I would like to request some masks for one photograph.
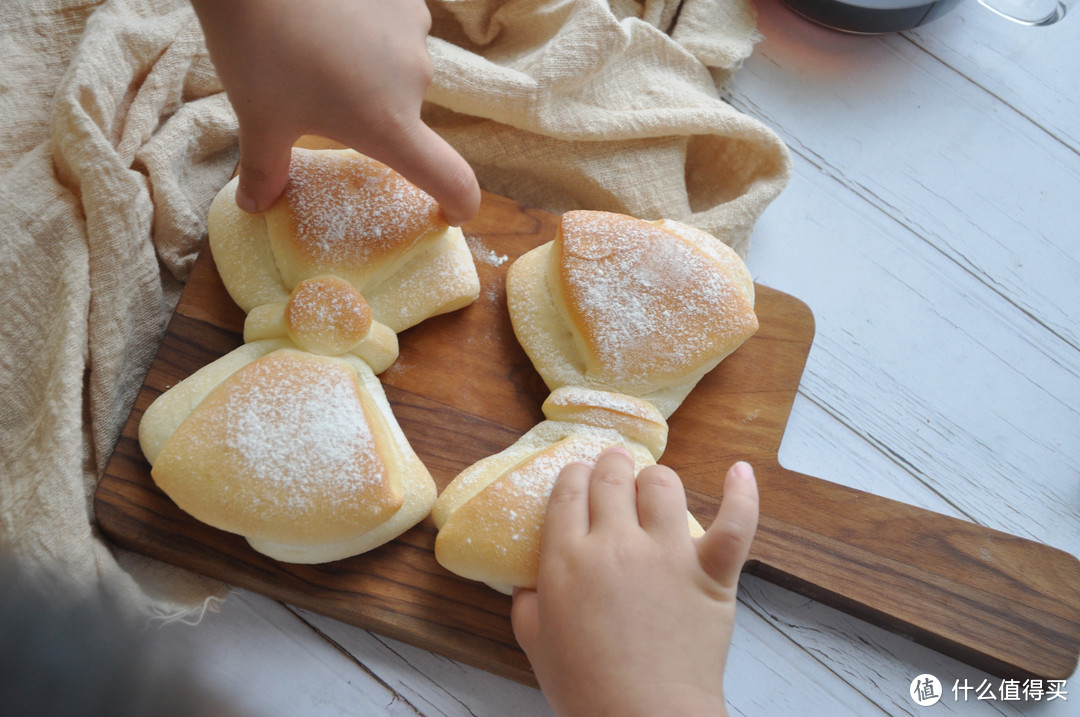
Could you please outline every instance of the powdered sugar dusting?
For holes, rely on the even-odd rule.
[[[508,256],[503,254],[499,254],[485,245],[480,237],[467,234],[465,236],[466,242],[474,259],[494,267],[499,267],[508,260]]]
[[[567,465],[575,461],[594,461],[601,451],[613,442],[598,440],[590,436],[564,440],[537,455],[506,475],[504,479],[520,499],[537,500],[546,503],[560,471]]]
[[[494,510],[486,513],[486,531],[493,540],[505,536],[523,548],[538,549],[543,515],[552,490],[562,469],[574,461],[593,463],[604,449],[622,440],[614,431],[582,426],[579,432],[555,443],[496,480],[481,492],[493,491],[499,498],[488,504]],[[494,545],[501,553],[506,551],[507,545]],[[494,525],[501,525],[502,529],[492,530]]]
[[[386,166],[357,153],[317,152],[297,148],[293,150],[288,181],[283,195],[292,211],[293,232],[296,241],[310,260],[323,268],[364,266],[380,255],[409,246],[431,225],[436,222],[439,209],[434,199]],[[357,165],[365,167],[363,172],[357,171]]]
[[[745,284],[744,289],[752,294],[753,290],[753,281],[745,264],[740,257],[732,248],[703,231],[694,227],[669,219],[662,219],[659,224],[664,228],[674,233],[708,255],[715,262],[722,267],[725,272],[736,284],[740,281]]]
[[[574,211],[563,217],[561,278],[567,303],[582,319],[579,329],[593,354],[589,372],[617,386],[661,383],[717,356],[734,336],[744,339],[756,328],[756,321],[747,318],[748,299],[717,263],[690,243],[656,225],[624,216],[598,212]]]
[[[332,354],[342,353],[353,347],[364,337],[371,324],[371,311],[362,295],[344,280],[336,277],[319,277],[301,282],[293,291],[286,308],[286,318],[291,335],[301,348],[310,351]]]
[[[449,251],[427,257],[423,270],[399,273],[393,277],[394,284],[392,290],[372,299],[372,307],[378,320],[399,331],[414,325],[434,314],[449,298],[467,295],[474,290],[473,277],[464,273]]]
[[[651,404],[626,395],[580,387],[566,386],[558,389],[549,396],[545,403],[553,406],[571,408],[583,408],[592,407],[623,414],[659,423],[664,421],[662,414]]]
[[[250,474],[257,483],[244,502],[257,512],[267,500],[299,517],[322,506],[323,497],[348,495],[387,481],[386,468],[376,451],[367,416],[359,399],[356,379],[347,367],[322,359],[279,350],[249,365],[233,376],[244,380],[233,383],[222,408],[228,429],[222,440],[241,471]]]

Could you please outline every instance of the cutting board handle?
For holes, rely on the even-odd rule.
[[[756,466],[761,495],[762,517],[746,569],[753,574],[898,633],[996,675],[1013,678],[1065,679],[1075,671],[1080,651],[1080,562],[1072,555],[1046,545],[941,514],[790,471],[778,465]]]

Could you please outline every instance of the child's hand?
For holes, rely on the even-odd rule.
[[[633,463],[625,449],[613,448],[602,453],[594,468],[580,462],[564,468],[552,492],[545,520],[537,590],[516,590],[512,610],[514,633],[533,665],[538,681],[553,708],[561,715],[725,715],[723,676],[734,624],[737,582],[758,523],[758,492],[751,467],[738,462],[728,471],[719,513],[703,537],[694,540],[688,534],[685,493],[677,475],[663,465],[642,469],[635,482]]]
[[[479,206],[481,190],[468,163],[420,119],[420,105],[434,73],[425,43],[432,19],[422,0],[193,0],[213,60],[239,120],[241,153],[237,204],[251,213],[268,208],[282,192],[287,176],[291,145],[303,134],[319,135],[341,143],[389,165],[438,200],[448,221],[456,226],[472,218]]]

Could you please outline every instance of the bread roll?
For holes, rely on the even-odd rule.
[[[576,461],[593,463],[604,449],[614,445],[624,446],[633,456],[636,471],[654,463],[666,445],[667,425],[662,415],[649,403],[632,397],[567,386],[554,392],[542,406],[547,419],[530,430],[506,450],[477,462],[455,477],[440,495],[432,510],[432,517],[439,530],[435,545],[436,560],[453,573],[485,583],[501,592],[510,593],[514,586],[535,588],[542,528],[549,495],[562,468]],[[704,533],[697,521],[687,513],[688,527],[694,536]]]
[[[461,230],[446,223],[435,200],[386,166],[352,150],[293,148],[289,177],[282,195],[264,214],[250,215],[235,206],[236,178],[222,189],[214,199],[208,217],[208,237],[223,284],[237,304],[248,313],[258,306],[286,303],[293,289],[304,280],[332,274],[346,281],[365,297],[375,320],[397,333],[431,316],[465,307],[479,296],[479,282],[474,263]]]
[[[479,279],[461,230],[447,226],[434,200],[387,167],[352,150],[293,150],[288,181],[280,199],[262,215],[247,215],[235,205],[236,180],[223,188],[212,203],[208,223],[209,239],[219,273],[230,295],[246,313],[243,346],[210,364],[157,398],[140,422],[140,442],[156,483],[178,506],[202,522],[245,537],[255,550],[285,562],[317,563],[353,556],[387,542],[425,518],[436,498],[437,486],[402,434],[376,375],[391,365],[399,353],[396,333],[432,315],[463,307],[479,295]]]
[[[668,418],[702,377],[757,330],[753,282],[747,267],[733,250],[706,233],[670,220],[650,222],[608,212],[572,211],[563,215],[556,239],[521,256],[508,270],[507,299],[515,334],[549,388],[580,386],[639,397],[653,403]]]
[[[246,344],[192,375],[159,397],[146,411],[140,424],[140,441],[156,484],[183,510],[210,526],[244,536],[254,549],[284,562],[323,563],[361,553],[394,538],[427,516],[438,490],[432,478],[411,448],[394,417],[380,383],[367,363],[352,355],[329,357],[297,350],[287,340],[267,340]]]

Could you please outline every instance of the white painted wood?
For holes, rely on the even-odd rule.
[[[875,710],[865,709],[855,700],[847,700],[841,709],[826,713],[860,715],[881,713],[891,715],[920,714],[929,709],[920,707],[908,698],[908,689],[915,676],[928,673],[935,675],[943,684],[943,699],[932,707],[932,714],[965,716],[1038,714],[1042,717],[1065,717],[1076,714],[1075,703],[1060,699],[1042,704],[995,700],[977,700],[972,693],[965,702],[962,685],[981,686],[985,682],[996,698],[1001,689],[1001,680],[901,637],[747,575],[740,586],[745,612],[753,612],[782,632],[804,651],[801,660],[775,661],[773,669],[809,671],[804,664],[810,659],[819,661],[828,674],[860,693],[863,699],[874,705]],[[786,694],[813,700],[813,693],[807,690],[806,679],[801,677],[776,687]],[[749,715],[803,714],[799,711],[780,711],[766,703]],[[960,698],[954,699],[954,685]]]
[[[498,717],[512,714],[537,716],[553,714],[539,690],[486,672],[415,647],[305,610],[296,610],[297,614],[321,634],[352,655],[398,695],[398,699],[406,702],[424,715],[469,715]]]
[[[757,279],[803,297],[815,311],[820,329],[801,390],[899,460],[967,517],[1075,550],[1080,543],[1079,490],[1080,354],[1077,350],[1080,260],[1080,158],[1011,110],[1001,122],[985,122],[995,97],[935,69],[941,65],[902,38],[852,38],[863,58],[891,79],[888,113],[875,108],[874,78],[847,73],[845,82],[815,87],[803,64],[780,70],[775,59],[793,51],[768,38],[735,81],[734,104],[752,95],[754,112],[777,128],[796,154],[796,178],[760,224],[750,262]],[[1017,153],[1007,178],[989,172],[986,160],[1009,143]],[[1043,197],[1036,222],[1009,222],[1006,238],[1000,215],[1028,211],[1035,195]],[[920,140],[934,131],[956,137],[968,126],[970,135],[962,145]],[[791,29],[792,18],[763,14],[763,29]],[[867,137],[896,139],[869,155],[858,146]],[[984,215],[988,195],[1008,211]],[[925,102],[939,119],[918,119]],[[846,124],[836,107],[863,118]],[[951,119],[962,110],[975,123]],[[1035,470],[1039,481],[1022,481]],[[919,70],[901,74],[895,65]],[[806,102],[817,111],[799,111]]]
[[[912,476],[954,508],[892,491],[893,497],[1071,549],[1077,548],[1078,502],[1061,499],[1077,489],[1078,455],[1059,449],[1080,435],[1080,413],[1066,396],[1080,396],[1080,363],[1060,350],[1056,339],[964,271],[940,271],[936,253],[888,217],[858,200],[853,206],[828,196],[831,180],[813,175],[812,168],[800,173],[773,208],[748,261],[759,282],[788,288],[814,309],[818,330],[800,391],[906,467]],[[827,472],[818,476],[880,494],[889,492],[871,477]],[[789,251],[793,241],[787,230],[773,240],[772,227],[798,226],[803,251]],[[1018,483],[1036,466],[1040,478],[1019,489]],[[805,218],[802,207],[815,207],[816,218]],[[808,168],[804,159],[796,157],[798,167]],[[825,262],[828,274],[815,270]],[[809,472],[789,461],[789,468]],[[1036,526],[1028,518],[1040,516]]]
[[[777,627],[775,620],[763,620],[759,610],[746,609],[745,602],[737,612],[736,624],[725,677],[725,696],[732,715],[798,715],[806,717],[833,717],[839,715],[875,715],[883,712],[858,687],[838,678],[830,666],[813,658],[802,645],[787,638]],[[741,599],[745,601],[746,590],[740,587]]]
[[[551,715],[550,709],[539,691],[438,656],[403,643],[385,638],[310,612],[299,610],[299,614],[323,635],[353,655],[402,698],[429,715]],[[803,648],[780,635],[775,627],[751,609],[739,611],[725,687],[734,714],[781,714],[829,717],[844,713],[853,705],[862,705],[866,710],[874,708],[857,689],[836,680],[828,667],[815,660],[807,660]],[[791,666],[800,671],[804,678],[801,690],[791,690]]]
[[[816,316],[817,335],[782,447],[781,460],[789,468],[1039,540],[1080,555],[1080,143],[1079,12],[1054,28],[1026,29],[1000,20],[971,0],[941,20],[902,35],[856,38],[818,28],[787,11],[777,0],[759,0],[760,28],[766,37],[730,86],[731,103],[777,130],[794,152],[795,178],[758,224],[749,261],[755,279],[805,300]],[[249,714],[550,715],[540,692],[336,621],[241,592],[196,628],[170,627],[188,647],[201,651],[210,676]],[[999,681],[955,660],[748,575],[740,586],[740,608],[725,685],[735,715],[1030,715],[1062,717],[1079,712],[1080,688],[1064,702],[954,701],[953,682]],[[907,697],[910,680],[927,671],[945,683],[945,698],[933,708],[919,708]]]
[[[901,36],[877,38],[836,35],[824,70],[806,59],[809,50],[803,35],[825,32],[788,13],[769,14],[765,9],[784,9],[762,3],[762,29],[767,38],[735,78],[732,103],[766,122],[823,175],[842,185],[986,284],[1074,346],[1080,343],[1070,309],[1075,303],[1080,264],[1080,238],[1080,204],[1076,193],[1080,180],[1080,157],[1034,125],[1025,115],[1003,105],[996,95],[954,72]],[[1074,42],[1060,51],[1076,53]]]
[[[175,653],[188,653],[192,684],[216,696],[231,715],[293,715],[337,717],[348,715],[379,715],[408,716],[418,713],[345,653],[321,638],[284,606],[268,598],[244,590],[229,595],[219,612],[209,612],[196,628],[177,623],[148,628],[157,631],[152,637],[167,641]]]
[[[1042,28],[1025,28],[997,17],[972,0],[968,0],[951,13],[928,25],[905,34],[908,38],[949,67],[991,92],[1003,102],[1076,151],[1080,151],[1080,130],[1075,119],[1080,112],[1080,73],[1077,69],[1080,58],[1080,28],[1075,20],[1080,11],[1074,2],[1069,21]]]
[[[818,332],[780,457],[791,468],[1047,542],[1076,554],[1080,545],[1079,397],[1076,309],[1080,290],[1075,238],[1080,232],[1080,174],[1074,151],[1047,133],[1041,120],[999,105],[1000,86],[985,91],[965,77],[949,75],[921,46],[950,47],[929,25],[912,44],[903,38],[848,38],[821,30],[762,2],[766,41],[735,80],[732,103],[777,128],[796,154],[796,178],[759,225],[749,263],[756,279],[798,295],[815,310]],[[746,578],[744,602],[891,715],[918,711],[905,695],[909,679],[925,670],[946,682],[994,680],[979,671],[769,584]],[[1073,714],[1070,703],[954,702],[950,693],[934,710],[965,714]]]

